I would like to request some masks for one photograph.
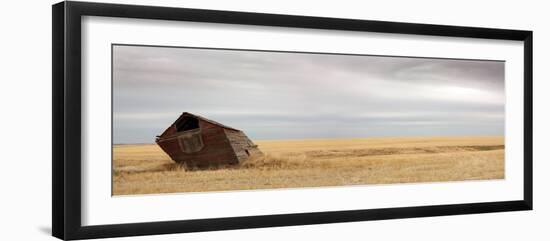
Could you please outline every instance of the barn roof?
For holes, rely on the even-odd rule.
[[[227,126],[215,121],[208,119],[204,117],[187,112],[183,112],[174,123],[175,123],[181,118],[184,116],[191,116],[196,118],[210,123],[221,127],[227,129],[238,131],[242,131],[241,130]]]

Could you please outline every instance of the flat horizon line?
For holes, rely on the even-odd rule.
[[[339,140],[362,139],[381,139],[404,138],[449,138],[449,137],[453,138],[482,137],[505,137],[505,135],[435,135],[433,136],[382,136],[360,137],[345,137],[325,138],[327,137],[319,138],[302,138],[280,139],[252,139],[252,141],[294,141],[315,140]],[[140,143],[114,143],[111,145],[144,145],[157,144],[154,142],[146,143],[145,141]]]

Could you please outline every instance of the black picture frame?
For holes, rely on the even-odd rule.
[[[52,166],[52,235],[61,239],[81,239],[192,232],[252,228],[375,220],[450,215],[529,210],[533,208],[532,169],[532,124],[533,120],[532,73],[533,31],[483,28],[345,19],[239,12],[144,6],[79,2],[61,2],[52,6],[53,41],[52,46],[53,111]],[[336,30],[440,36],[524,41],[524,174],[523,199],[495,202],[472,203],[359,210],[348,210],[325,212],[219,218],[154,222],[140,222],[121,224],[90,226],[82,226],[81,221],[81,127],[81,20],[82,16],[94,16],[220,23]]]

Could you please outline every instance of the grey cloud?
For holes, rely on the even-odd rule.
[[[113,99],[114,143],[150,142],[183,111],[193,112],[243,130],[253,138],[262,139],[378,136],[398,135],[502,135],[504,131],[504,62],[494,61],[461,60],[291,53],[127,46],[115,46],[113,51]]]

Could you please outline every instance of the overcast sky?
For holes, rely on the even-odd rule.
[[[251,139],[287,139],[392,136],[491,135],[504,135],[504,62],[392,57],[294,53],[129,46],[114,46],[113,51],[113,143],[150,143],[183,112],[187,111],[244,131]]]

